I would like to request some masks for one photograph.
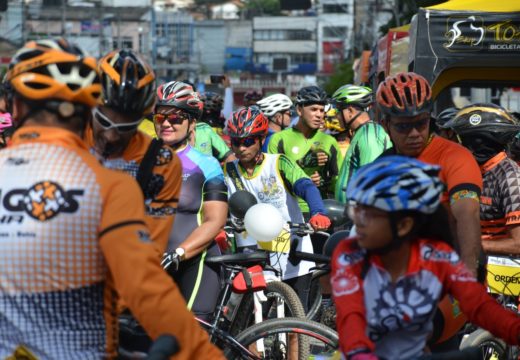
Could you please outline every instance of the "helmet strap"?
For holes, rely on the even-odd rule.
[[[364,113],[364,111],[360,109],[360,111],[347,123],[346,121],[345,124],[346,128],[351,128],[351,126],[357,119],[360,116]],[[356,129],[351,129],[354,130]]]

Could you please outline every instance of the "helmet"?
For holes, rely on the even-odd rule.
[[[513,139],[511,143],[510,142],[510,147],[509,149],[511,154],[513,158],[517,161],[518,158],[520,158],[520,133],[518,133]]]
[[[444,124],[443,128],[451,129],[457,133],[461,137],[473,140],[478,138],[487,140],[504,146],[509,143],[520,130],[520,124],[517,119],[501,107],[493,104],[485,104],[477,103],[465,107],[459,110],[454,118]]]
[[[51,39],[31,41],[27,43],[13,56],[6,79],[10,84],[15,93],[27,100],[45,102],[52,100],[81,104],[91,107],[95,107],[101,92],[101,87],[97,71],[95,58],[87,56],[81,49],[62,38],[58,39]]]
[[[198,120],[202,114],[204,104],[199,97],[198,93],[194,91],[191,85],[177,81],[173,81],[161,85],[157,90],[157,99],[156,106],[166,106],[175,107],[187,112]]]
[[[201,99],[203,101],[204,105],[204,111],[207,112],[216,112],[220,113],[223,107],[223,100],[222,96],[217,93],[213,92],[206,92],[202,94]]]
[[[257,102],[257,104],[265,115],[268,117],[273,117],[276,113],[284,111],[289,110],[293,104],[290,98],[283,94],[275,94],[264,98]]]
[[[440,166],[430,165],[409,157],[395,155],[382,157],[367,165],[362,167],[354,174],[347,187],[347,198],[359,204],[374,207],[387,212],[408,211],[414,211],[426,214],[430,214],[436,211],[440,203],[440,199],[444,186],[438,177]]]
[[[296,99],[296,104],[306,106],[304,105],[319,104],[326,105],[328,96],[326,92],[321,88],[317,86],[308,86],[300,89],[297,94]]]
[[[387,77],[379,86],[377,90],[376,99],[379,109],[384,115],[391,116],[415,116],[424,113],[430,113],[432,92],[429,83],[424,77],[412,72],[400,73]]]
[[[359,86],[347,84],[341,87],[335,91],[332,97],[337,107],[341,109],[346,107],[350,105],[361,107],[363,109],[367,109],[373,102],[373,95],[372,90],[368,87],[363,86]]]
[[[342,122],[338,119],[338,109],[333,106],[327,106],[326,105],[324,121],[325,119],[325,127],[329,130],[333,132],[340,133],[346,131],[346,130],[343,126]]]
[[[99,68],[101,79],[103,89],[101,99],[102,104],[121,112],[141,116],[151,112],[155,101],[155,76],[151,67],[132,50],[116,50],[111,52],[102,58],[99,63]]]
[[[227,120],[227,130],[230,137],[239,138],[243,138],[253,136],[263,137],[267,135],[268,127],[268,121],[266,117],[262,112],[258,106],[250,106],[252,107],[242,108],[233,113],[232,117]]]
[[[436,125],[441,128],[449,121],[454,118],[458,111],[458,109],[454,107],[449,107],[440,112],[435,118],[436,118]]]
[[[251,91],[247,91],[244,95],[244,99],[243,97],[244,102],[247,102],[252,101],[256,103],[257,102],[263,97],[261,92],[259,92],[256,90],[249,90]]]

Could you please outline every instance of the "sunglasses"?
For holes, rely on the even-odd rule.
[[[231,145],[236,147],[240,147],[242,145],[246,147],[249,147],[255,144],[257,139],[257,137],[247,137],[245,138],[231,138]]]
[[[178,113],[164,114],[156,113],[158,114],[153,114],[152,118],[154,123],[160,125],[164,122],[167,121],[172,125],[178,125],[182,124],[185,120],[190,120],[190,119],[189,115],[182,114]]]
[[[115,128],[118,132],[123,133],[130,132],[136,130],[141,122],[141,119],[135,122],[129,123],[117,124],[113,122],[104,114],[97,108],[94,108],[92,111],[93,118],[97,121],[96,122],[106,130],[111,130],[109,129]]]
[[[412,122],[400,123],[396,123],[390,122],[390,125],[398,132],[402,134],[409,134],[414,128],[418,131],[422,131],[426,129],[428,127],[430,118],[425,118],[420,120]]]

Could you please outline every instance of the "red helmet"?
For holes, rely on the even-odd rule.
[[[191,85],[178,81],[173,81],[162,85],[157,90],[157,99],[156,106],[166,106],[175,107],[185,111],[192,115],[196,119],[198,120],[202,114],[204,103],[199,97],[198,93],[194,91]]]
[[[424,113],[429,113],[431,110],[431,100],[432,94],[430,86],[427,80],[422,76],[412,72],[400,73],[388,77],[378,86],[376,97],[376,101],[380,110],[384,115],[391,116],[415,116]]]
[[[251,136],[265,137],[267,135],[268,127],[268,120],[259,107],[255,106],[244,108],[242,108],[233,113],[232,117],[227,120],[227,130],[230,137],[237,138],[243,138]]]

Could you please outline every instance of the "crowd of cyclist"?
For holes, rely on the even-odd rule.
[[[229,102],[232,90],[224,77],[225,96],[211,92],[199,93],[191,82],[174,80],[158,85],[152,67],[132,50],[114,50],[97,61],[63,38],[28,42],[14,56],[2,84],[0,210],[0,357],[5,358],[22,348],[40,359],[96,359],[117,356],[117,317],[135,317],[153,340],[162,334],[173,334],[180,343],[179,359],[223,357],[192,317],[209,319],[215,307],[220,286],[219,274],[203,262],[206,257],[228,251],[223,229],[228,217],[228,198],[240,189],[252,193],[258,201],[276,207],[285,222],[307,223],[317,231],[333,229],[322,199],[333,198],[343,204],[353,224],[350,237],[340,242],[331,259],[332,296],[336,305],[341,354],[349,360],[415,358],[426,350],[458,345],[457,331],[467,319],[514,345],[520,342],[520,318],[500,307],[484,288],[486,254],[517,257],[520,252],[520,137],[520,123],[508,110],[494,104],[472,104],[462,108],[437,109],[434,114],[429,81],[415,73],[402,73],[388,77],[376,88],[346,84],[330,95],[317,85],[302,87],[293,100],[285,94],[246,93],[243,107],[233,110]],[[237,236],[237,251],[245,252],[259,248],[270,252],[271,264],[307,305],[312,263],[305,260],[295,264],[288,260],[289,244],[279,240],[259,243],[245,232]],[[306,235],[298,241],[299,251],[322,253],[323,238]],[[454,313],[459,304],[466,317]]]

